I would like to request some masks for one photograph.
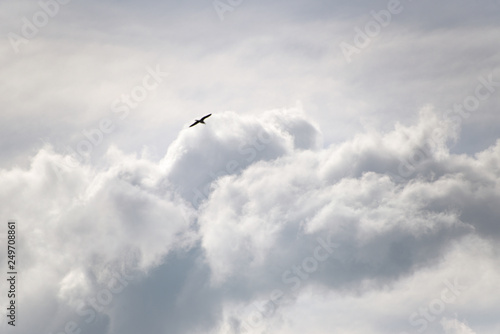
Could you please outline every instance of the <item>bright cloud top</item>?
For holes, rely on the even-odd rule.
[[[106,161],[96,166],[87,164],[67,165],[68,159],[45,147],[35,155],[28,169],[0,170],[0,201],[8,204],[1,209],[1,215],[18,220],[24,270],[22,302],[32,321],[22,324],[24,333],[43,327],[47,332],[59,332],[69,323],[96,333],[135,333],[128,314],[147,318],[151,312],[164,312],[166,319],[156,317],[150,329],[175,333],[241,331],[259,333],[265,329],[300,333],[299,325],[291,326],[287,319],[303,307],[317,307],[318,314],[340,305],[308,297],[320,290],[344,300],[350,312],[357,312],[353,295],[371,302],[366,308],[366,332],[385,333],[387,318],[397,318],[402,324],[398,330],[423,328],[423,315],[415,314],[409,326],[407,308],[382,315],[375,305],[384,301],[384,288],[401,292],[399,285],[413,277],[425,275],[440,281],[463,275],[459,269],[451,270],[442,263],[448,258],[452,265],[469,254],[457,255],[458,244],[483,245],[485,257],[482,264],[493,278],[498,277],[491,255],[497,251],[493,245],[499,237],[500,163],[500,142],[473,156],[450,154],[449,145],[458,138],[458,124],[439,118],[426,107],[415,125],[397,125],[386,134],[371,130],[355,135],[344,143],[323,147],[320,128],[298,109],[270,111],[257,116],[241,116],[233,112],[216,113],[203,125],[181,131],[161,162],[122,153],[115,149],[108,150]],[[428,325],[439,326],[448,333],[473,333],[473,322],[453,327],[447,310],[441,310],[442,320]],[[147,293],[150,286],[166,294],[164,299],[152,296],[149,304],[134,306],[136,293]],[[358,333],[353,325],[337,323],[339,332]],[[261,304],[257,322],[247,306]],[[421,296],[407,295],[405,305],[415,305]],[[468,276],[469,291],[483,291]],[[497,302],[476,301],[469,295],[472,305],[486,305]],[[464,306],[461,310],[465,315],[473,313],[473,309]],[[172,317],[168,312],[178,312],[184,316]],[[328,331],[317,324],[317,333]],[[42,310],[41,300],[51,306]],[[494,328],[489,326],[483,333],[492,333]],[[192,308],[195,303],[205,307]]]

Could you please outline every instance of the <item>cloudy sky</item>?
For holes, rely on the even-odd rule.
[[[1,332],[23,334],[251,333],[438,334],[499,334],[500,281],[500,52],[500,1],[353,0],[259,0],[147,1],[8,0],[0,2],[1,58],[0,85],[0,244],[7,245],[7,221],[17,221],[16,327],[7,324],[7,247],[1,247]],[[206,124],[188,128],[194,119],[212,113]]]

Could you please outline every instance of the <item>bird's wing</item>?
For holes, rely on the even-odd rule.
[[[211,116],[211,114],[209,114],[207,115],[202,118],[201,117],[201,121],[202,121]]]
[[[197,120],[192,124],[189,126],[191,127],[199,123],[199,121]]]

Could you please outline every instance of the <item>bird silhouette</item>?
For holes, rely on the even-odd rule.
[[[199,120],[195,120],[195,122],[194,123],[189,126],[192,127],[198,124],[198,123],[205,124],[204,120],[212,115],[210,114],[207,115],[203,117]]]

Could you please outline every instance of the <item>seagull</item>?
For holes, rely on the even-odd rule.
[[[195,120],[195,122],[191,125],[189,126],[192,127],[199,123],[205,124],[204,120],[212,115],[210,114],[207,115],[203,117],[199,120]]]

